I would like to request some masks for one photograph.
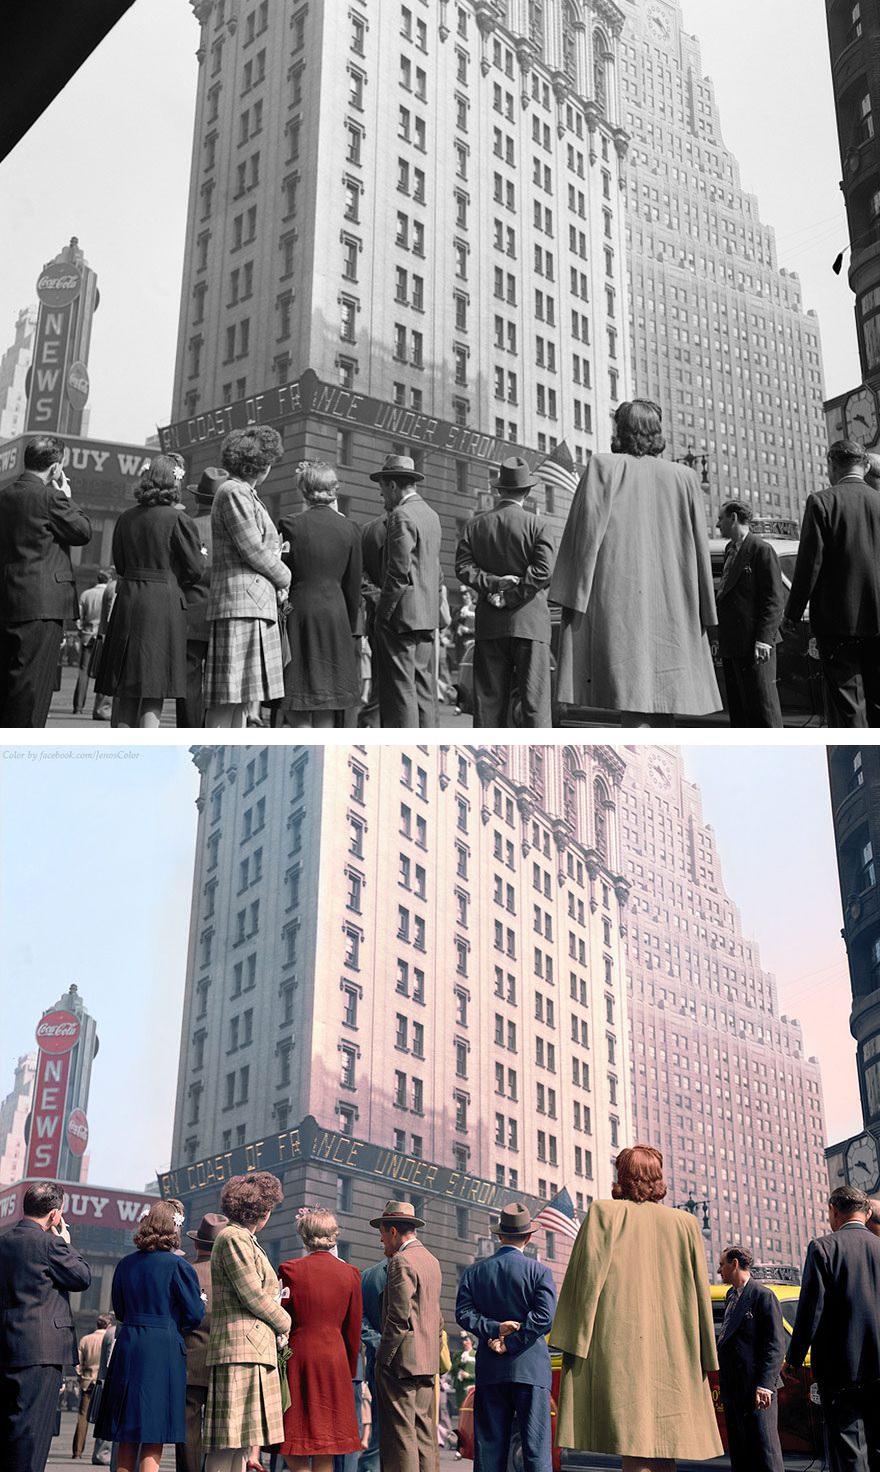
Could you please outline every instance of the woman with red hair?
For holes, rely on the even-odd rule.
[[[619,1153],[612,1201],[594,1201],[578,1233],[562,1287],[550,1340],[564,1355],[557,1423],[558,1445],[622,1457],[623,1472],[674,1472],[676,1458],[703,1460],[723,1455],[707,1376],[717,1365],[705,1246],[695,1219],[686,1212],[661,1207],[666,1193],[661,1152],[640,1144]]]

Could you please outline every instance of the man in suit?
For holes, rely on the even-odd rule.
[[[555,564],[554,540],[537,512],[525,511],[524,501],[536,483],[526,461],[513,456],[502,463],[495,489],[498,499],[494,507],[471,518],[457,547],[455,569],[458,580],[478,594],[475,618],[474,685],[474,727],[503,727],[509,723],[508,713],[514,680],[518,686],[524,728],[545,728],[551,725],[550,618],[546,593]]]
[[[812,1374],[818,1385],[823,1414],[829,1472],[873,1472],[880,1464],[880,1240],[866,1229],[871,1210],[868,1198],[854,1186],[837,1187],[828,1199],[831,1233],[810,1242],[807,1250],[796,1317],[787,1358],[792,1369],[801,1366],[810,1345]]]
[[[199,1325],[185,1336],[187,1358],[186,1375],[186,1442],[176,1445],[176,1472],[201,1472],[203,1455],[202,1440],[203,1419],[209,1381],[207,1355],[212,1303],[211,1268],[211,1253],[215,1239],[228,1223],[228,1218],[222,1214],[209,1213],[204,1215],[197,1229],[188,1231],[186,1235],[193,1241],[196,1249],[196,1257],[192,1265],[198,1279],[205,1304],[205,1314]]]
[[[720,650],[724,669],[730,725],[734,727],[781,727],[783,723],[776,681],[776,652],[784,602],[783,584],[778,558],[773,547],[751,531],[751,509],[741,501],[728,501],[721,509],[717,528],[729,540],[716,601]]]
[[[61,440],[46,434],[25,443],[24,472],[0,494],[0,727],[45,727],[53,692],[65,618],[77,619],[78,607],[69,547],[88,544],[92,533],[89,519],[73,502],[70,487],[62,467],[65,446]]]
[[[176,724],[178,728],[200,728],[204,721],[204,671],[209,639],[209,625],[207,617],[207,605],[210,587],[212,539],[211,511],[215,493],[228,477],[224,470],[207,466],[198,483],[188,487],[197,502],[193,517],[201,540],[205,563],[201,579],[185,589],[187,636],[186,650],[187,672],[186,696],[176,700]]]
[[[729,1287],[718,1345],[720,1389],[724,1407],[732,1472],[783,1472],[784,1465],[779,1438],[777,1390],[783,1384],[780,1372],[785,1353],[785,1336],[781,1309],[775,1294],[751,1277],[752,1253],[739,1245],[722,1250],[718,1267],[719,1277]]]
[[[361,1453],[358,1465],[360,1472],[379,1472],[379,1427],[376,1388],[376,1357],[382,1331],[381,1304],[387,1281],[388,1267],[388,1257],[384,1257],[361,1273],[363,1319],[362,1324],[362,1342],[364,1347],[365,1377],[372,1403],[371,1435],[368,1445]]]
[[[428,728],[437,726],[436,638],[440,623],[440,593],[442,578],[440,565],[441,525],[439,517],[415,489],[424,478],[408,456],[389,455],[382,468],[369,477],[379,484],[386,510],[386,530],[382,568],[382,578],[374,628],[374,658],[378,666],[381,723],[383,727]]]
[[[795,629],[809,601],[811,626],[817,641],[826,690],[830,725],[845,727],[880,726],[880,490],[865,481],[869,460],[860,445],[845,439],[831,445],[828,456],[830,486],[807,497],[795,570],[782,628]]]
[[[532,1236],[531,1214],[523,1203],[514,1202],[502,1207],[498,1226],[491,1228],[500,1240],[495,1256],[474,1262],[462,1275],[456,1302],[456,1321],[477,1339],[476,1388],[474,1403],[475,1472],[506,1472],[514,1417],[519,1429],[524,1465],[528,1472],[551,1472],[552,1454],[550,1397],[551,1363],[545,1336],[552,1325],[557,1296],[550,1268],[535,1259],[525,1257],[524,1250]]]
[[[425,1222],[416,1216],[411,1203],[391,1200],[370,1224],[378,1228],[388,1262],[388,1274],[381,1307],[382,1332],[376,1355],[376,1385],[378,1405],[380,1460],[384,1472],[439,1472],[436,1384],[439,1367],[443,1321],[440,1309],[441,1269],[438,1261],[417,1238],[415,1230]]]
[[[98,572],[95,585],[85,590],[79,600],[79,614],[78,625],[80,636],[79,669],[73,700],[73,713],[78,714],[83,712],[86,706],[91,663],[99,627],[104,591],[110,577],[109,572],[103,570]]]
[[[102,1314],[97,1317],[95,1330],[79,1339],[77,1373],[80,1386],[80,1398],[72,1448],[72,1458],[76,1460],[82,1457],[86,1442],[90,1408],[94,1395],[104,1335],[111,1322],[109,1315]]]
[[[54,1429],[63,1367],[76,1360],[77,1346],[68,1293],[87,1288],[91,1280],[90,1267],[70,1243],[70,1235],[62,1214],[63,1190],[59,1184],[41,1181],[26,1188],[23,1203],[23,1219],[0,1238],[0,1443],[3,1472],[44,1472]]]

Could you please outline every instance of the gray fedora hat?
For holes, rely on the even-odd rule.
[[[191,492],[198,501],[211,502],[220,486],[229,478],[228,473],[222,469],[209,466],[203,472],[198,483],[194,483],[187,486],[187,490]]]
[[[506,491],[519,492],[532,488],[537,483],[527,462],[520,457],[511,457],[504,460],[501,465],[498,478],[494,488],[497,492],[502,493]]]
[[[408,456],[392,454],[387,456],[383,465],[377,472],[372,473],[369,477],[372,481],[377,481],[385,477],[410,480],[422,482],[425,476],[415,468],[414,460]]]
[[[377,1227],[381,1225],[396,1226],[405,1225],[412,1228],[423,1227],[426,1221],[416,1216],[414,1208],[411,1203],[394,1199],[386,1201],[381,1215],[374,1219],[370,1219],[370,1226]]]
[[[490,1227],[494,1235],[516,1236],[527,1236],[533,1231],[533,1223],[530,1211],[523,1202],[513,1202],[505,1205],[501,1208],[498,1225]]]

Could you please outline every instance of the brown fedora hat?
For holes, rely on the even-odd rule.
[[[518,493],[531,488],[537,483],[527,462],[519,457],[511,457],[503,460],[494,488],[498,493],[511,492]]]
[[[229,1223],[229,1218],[221,1214],[209,1213],[204,1215],[197,1229],[189,1231],[185,1234],[197,1244],[207,1247],[212,1246],[218,1235]]]
[[[420,482],[425,479],[424,475],[416,469],[414,461],[411,457],[392,454],[387,456],[383,465],[378,471],[371,474],[369,478],[373,481],[377,481],[385,477],[410,480]]]
[[[411,1203],[392,1199],[386,1202],[381,1215],[369,1221],[372,1227],[379,1227],[380,1225],[399,1226],[405,1225],[412,1228],[423,1227],[426,1222],[415,1214],[415,1210]]]
[[[523,1202],[511,1202],[501,1208],[498,1224],[490,1228],[494,1235],[516,1236],[525,1236],[530,1234],[533,1229],[531,1213]]]
[[[188,485],[187,490],[191,492],[198,501],[211,502],[219,488],[229,477],[227,472],[219,468],[209,466],[203,472],[198,483]]]

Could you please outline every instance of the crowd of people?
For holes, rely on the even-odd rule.
[[[525,460],[512,456],[499,467],[494,504],[465,523],[454,556],[461,603],[454,616],[441,564],[441,521],[421,489],[425,476],[408,456],[391,454],[369,478],[377,484],[384,511],[362,527],[339,512],[337,473],[324,461],[301,461],[294,475],[303,510],[274,522],[258,492],[284,450],[277,430],[260,425],[226,435],[219,462],[188,488],[183,457],[170,452],[153,457],[113,534],[113,567],[77,603],[70,549],[90,541],[90,520],[76,505],[63,469],[64,445],[51,435],[27,442],[22,476],[0,491],[0,726],[43,726],[55,686],[64,620],[78,618],[81,643],[74,711],[85,710],[89,677],[95,676],[95,717],[121,727],[157,725],[165,700],[175,700],[178,726],[220,728],[266,723],[317,728],[353,724],[426,729],[438,725],[438,698],[455,699],[451,660],[462,661],[473,641],[473,719],[476,727],[549,727],[555,704],[619,713],[625,725],[709,716],[723,708],[712,651],[717,641],[732,726],[781,726],[775,651],[784,633],[795,629],[808,607],[824,679],[829,723],[844,726],[880,724],[880,461],[845,439],[829,449],[829,487],[808,496],[793,585],[786,603],[776,550],[751,529],[752,509],[741,499],[723,504],[718,528],[729,541],[716,599],[702,491],[695,470],[666,458],[659,406],[636,399],[618,406],[612,452],[592,454],[577,488],[558,547],[545,519],[529,502],[537,480]],[[551,604],[560,611],[554,680]],[[187,489],[195,499],[193,515],[182,506]]]
[[[257,1238],[284,1195],[279,1179],[266,1171],[231,1178],[221,1189],[220,1207],[187,1233],[197,1253],[192,1263],[181,1250],[185,1212],[179,1200],[156,1200],[137,1225],[133,1252],[118,1263],[111,1288],[115,1325],[103,1317],[79,1345],[82,1398],[73,1455],[82,1456],[89,1422],[94,1425],[94,1460],[126,1472],[158,1472],[165,1445],[175,1444],[178,1472],[262,1472],[280,1459],[297,1472],[437,1472],[445,1422],[440,1376],[452,1374],[458,1405],[473,1382],[473,1437],[476,1472],[506,1472],[515,1429],[527,1472],[552,1472],[551,1345],[563,1354],[555,1445],[621,1457],[624,1472],[671,1472],[678,1458],[703,1461],[723,1454],[708,1375],[718,1370],[733,1472],[783,1472],[777,1415],[784,1370],[801,1367],[809,1349],[821,1403],[830,1472],[875,1472],[880,1460],[880,1206],[854,1187],[837,1187],[829,1198],[830,1233],[812,1240],[807,1252],[797,1313],[788,1348],[778,1298],[751,1275],[752,1255],[739,1243],[722,1250],[716,1271],[729,1290],[716,1343],[703,1240],[693,1215],[660,1207],[666,1194],[661,1153],[649,1145],[620,1151],[611,1201],[594,1201],[577,1233],[558,1299],[550,1267],[526,1250],[537,1226],[521,1201],[502,1206],[496,1226],[497,1250],[467,1267],[459,1277],[454,1316],[464,1335],[453,1362],[441,1309],[442,1267],[417,1234],[426,1224],[408,1201],[390,1200],[373,1220],[384,1255],[362,1273],[336,1255],[337,1218],[321,1205],[300,1208],[295,1219],[301,1252],[273,1265]],[[63,1188],[44,1181],[27,1188],[21,1220],[0,1238],[0,1439],[6,1472],[45,1472],[62,1374],[75,1346],[69,1294],[89,1286],[90,1271],[63,1222]]]

